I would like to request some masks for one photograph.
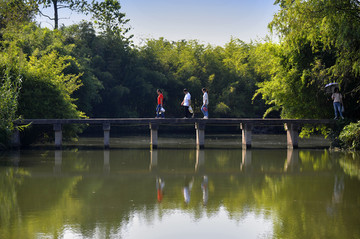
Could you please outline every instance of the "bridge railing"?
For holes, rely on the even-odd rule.
[[[150,147],[155,150],[158,146],[158,130],[161,125],[176,125],[180,126],[187,125],[194,125],[196,132],[196,147],[202,150],[205,146],[205,127],[213,125],[222,125],[226,126],[239,125],[242,131],[242,148],[251,148],[252,131],[254,126],[260,127],[273,126],[284,126],[287,132],[287,148],[298,148],[298,132],[303,125],[331,125],[335,123],[335,120],[325,119],[285,119],[231,118],[213,118],[209,119],[193,118],[167,118],[163,119],[159,118],[90,118],[88,119],[26,119],[18,120],[13,123],[16,125],[25,125],[29,124],[36,125],[53,125],[55,140],[55,148],[62,148],[62,133],[63,125],[70,124],[102,125],[104,133],[104,148],[110,148],[110,134],[111,126],[120,125],[149,125],[150,133]],[[12,145],[15,147],[19,147],[21,143],[20,140],[19,131],[15,130],[12,139]]]

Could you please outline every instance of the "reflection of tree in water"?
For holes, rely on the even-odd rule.
[[[5,239],[7,234],[7,229],[16,221],[17,223],[21,221],[20,209],[19,208],[17,193],[17,187],[23,183],[24,177],[30,175],[27,171],[22,169],[6,167],[7,168],[0,168],[0,235],[2,235]]]
[[[359,229],[350,228],[359,213],[357,208],[344,209],[344,204],[340,201],[337,205],[339,213],[330,217],[326,209],[327,204],[332,201],[336,192],[342,193],[342,199],[345,203],[360,197],[355,188],[360,185],[353,180],[352,185],[346,176],[334,181],[333,171],[336,166],[327,153],[321,152],[303,152],[299,154],[299,170],[285,172],[286,152],[279,153],[274,160],[269,158],[269,153],[264,151],[252,153],[251,170],[240,171],[241,162],[233,150],[225,154],[221,150],[221,161],[214,160],[218,155],[216,151],[211,151],[211,155],[206,155],[202,173],[196,172],[193,165],[187,162],[181,167],[182,156],[178,161],[175,155],[169,160],[162,160],[160,153],[157,174],[149,173],[148,161],[137,155],[129,155],[133,151],[120,152],[124,160],[119,157],[109,161],[111,171],[104,178],[101,160],[85,161],[86,155],[69,160],[63,160],[61,175],[45,178],[29,177],[19,189],[14,188],[13,192],[18,195],[17,210],[24,208],[33,208],[38,216],[36,223],[26,220],[28,213],[24,211],[22,224],[16,222],[14,228],[29,228],[25,231],[40,231],[47,235],[61,234],[64,227],[72,228],[86,237],[90,238],[100,235],[109,237],[127,229],[135,216],[139,218],[150,225],[156,220],[162,220],[163,216],[171,214],[175,210],[180,210],[196,219],[216,217],[221,210],[226,210],[230,219],[241,222],[251,213],[273,221],[275,238],[313,238],[318,236],[323,238],[344,236]],[[157,178],[166,181],[166,195],[159,205],[157,192],[154,188],[154,182],[161,183]],[[99,157],[104,157],[103,151],[90,153],[99,153]],[[65,176],[70,172],[78,176]],[[188,196],[183,192],[184,188],[188,189]],[[95,167],[94,174],[89,173]],[[181,171],[172,170],[180,167]],[[52,165],[48,171],[53,172]],[[335,223],[340,220],[344,223]]]
[[[343,170],[345,174],[349,175],[351,177],[356,177],[359,181],[360,179],[360,153],[356,153],[354,152],[352,153],[346,153],[339,161],[339,163]]]

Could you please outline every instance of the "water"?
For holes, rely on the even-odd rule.
[[[221,148],[228,143],[223,138],[217,142],[221,146],[198,151],[192,148],[165,147],[152,152],[142,147],[136,148],[119,147],[109,150],[72,148],[60,151],[47,149],[25,150],[5,153],[0,158],[0,238],[183,238],[360,238],[360,154],[333,152],[324,149],[291,150],[281,149],[262,149],[242,150],[234,147]],[[141,137],[135,142],[127,141],[127,146],[144,145]],[[182,144],[185,139],[173,139],[172,143]],[[79,143],[90,142],[86,140]]]

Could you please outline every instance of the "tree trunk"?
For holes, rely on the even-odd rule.
[[[54,29],[58,29],[58,19],[59,21],[58,17],[58,13],[57,0],[53,0],[54,12],[54,18],[55,24]]]

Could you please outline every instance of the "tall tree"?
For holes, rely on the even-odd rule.
[[[0,1],[0,29],[6,28],[5,27],[9,24],[14,23],[18,23],[30,21],[33,18],[37,8],[37,4],[35,1],[31,0],[4,0]]]
[[[59,15],[59,10],[62,9],[69,9],[73,11],[82,12],[86,12],[88,4],[86,0],[38,0],[40,5],[44,6],[43,7],[43,8],[47,8],[52,7],[53,9],[53,16],[49,16],[49,15],[43,13],[42,9],[38,9],[39,13],[43,16],[46,17],[51,20],[54,21],[54,29],[58,29],[59,25],[59,19],[61,19]]]
[[[278,58],[280,63],[277,68],[273,70],[271,79],[260,84],[259,91],[267,102],[277,108],[281,108],[283,117],[297,118],[310,117],[330,117],[332,109],[331,104],[326,100],[330,97],[324,93],[324,87],[327,83],[335,81],[340,83],[342,92],[345,96],[345,106],[348,110],[346,115],[355,118],[360,118],[360,83],[358,79],[360,72],[360,15],[359,0],[329,0],[325,1],[311,0],[278,0],[274,2],[279,4],[281,8],[269,25],[271,29],[279,34],[281,45],[273,59]]]

